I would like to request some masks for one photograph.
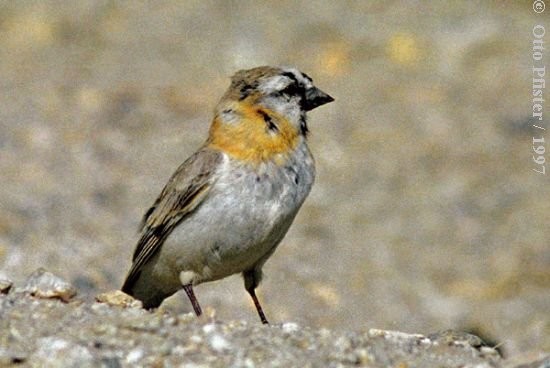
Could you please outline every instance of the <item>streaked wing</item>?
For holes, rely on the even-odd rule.
[[[141,224],[141,236],[134,253],[132,266],[121,290],[126,292],[131,290],[133,285],[139,276],[141,269],[158,251],[173,229],[201,203],[207,195],[213,183],[213,175],[222,159],[221,152],[203,148],[187,159],[174,173],[153,205],[146,213]]]

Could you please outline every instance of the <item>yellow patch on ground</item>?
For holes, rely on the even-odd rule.
[[[104,99],[99,89],[88,87],[84,87],[78,91],[78,102],[81,107],[87,111],[97,111],[102,106]]]
[[[347,71],[350,64],[350,52],[351,50],[348,44],[341,42],[331,42],[319,53],[318,59],[318,63],[321,67],[321,71],[326,75],[335,76],[344,74]]]
[[[389,58],[395,63],[405,65],[412,65],[417,63],[420,57],[420,49],[417,41],[414,35],[407,33],[399,33],[392,36],[389,40],[386,47]]]
[[[16,16],[7,20],[5,26],[5,35],[9,45],[21,48],[37,46],[47,46],[54,40],[54,24],[41,14],[30,12],[32,13],[23,14]]]
[[[313,294],[320,298],[324,302],[328,305],[332,307],[336,307],[340,305],[341,299],[336,289],[329,285],[317,283],[314,283],[311,288]]]

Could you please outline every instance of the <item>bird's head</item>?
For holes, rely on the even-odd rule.
[[[295,146],[300,137],[306,137],[308,129],[306,112],[334,100],[331,96],[317,88],[310,77],[294,68],[262,66],[251,69],[238,71],[231,79],[231,84],[217,106],[215,112],[215,117],[210,134],[210,141],[216,141],[231,142],[231,145],[258,151],[264,150],[268,156],[279,151],[287,151]]]

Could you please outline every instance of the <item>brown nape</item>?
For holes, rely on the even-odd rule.
[[[221,100],[230,100],[241,101],[245,99],[255,91],[258,86],[259,79],[277,75],[281,73],[281,69],[267,66],[259,67],[247,70],[240,70],[232,76],[230,86],[224,95]]]

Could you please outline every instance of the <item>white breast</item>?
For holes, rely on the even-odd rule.
[[[185,219],[173,232],[163,246],[163,256],[172,259],[179,271],[193,271],[201,281],[208,281],[222,278],[252,268],[257,261],[274,249],[285,235],[295,216],[312,187],[315,174],[314,161],[304,141],[284,166],[279,166],[271,162],[262,164],[256,171],[226,156],[217,174],[218,179],[205,200],[192,215]]]

